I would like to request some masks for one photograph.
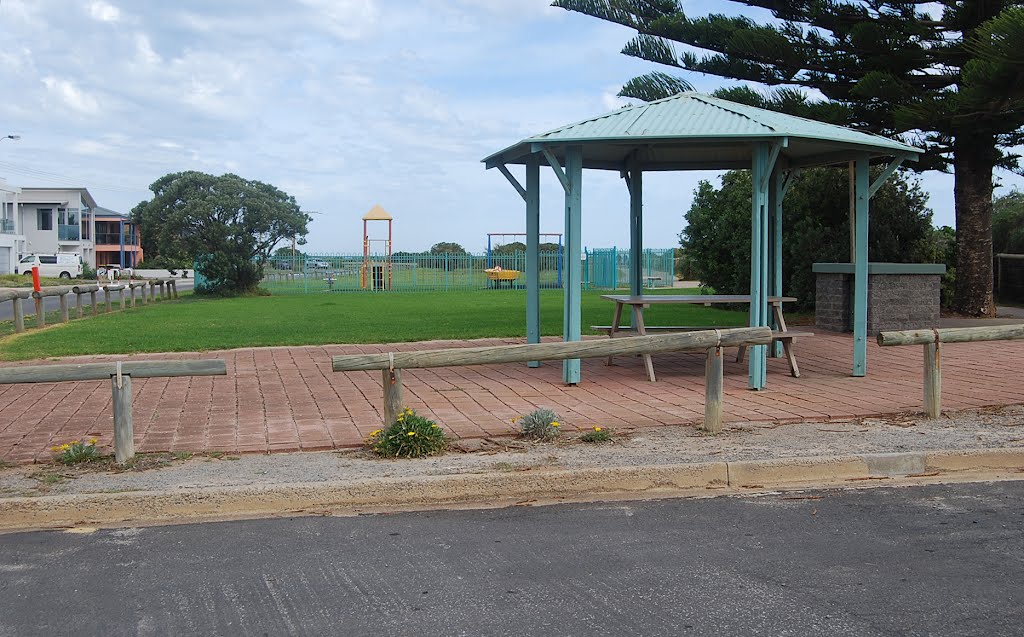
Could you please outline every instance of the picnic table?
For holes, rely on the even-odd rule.
[[[747,327],[745,326],[646,326],[643,316],[643,309],[656,304],[697,304],[709,307],[716,304],[745,304],[749,306],[751,299],[751,295],[603,295],[601,298],[616,302],[612,326],[590,326],[594,330],[608,333],[610,338],[622,336],[645,335],[651,332],[670,332],[706,330],[727,327]],[[782,343],[793,377],[799,377],[800,373],[792,347],[793,337],[814,336],[809,332],[795,332],[789,330],[785,321],[782,303],[798,301],[795,297],[768,296],[767,300],[772,310],[776,325],[773,331],[773,340]],[[650,354],[643,355],[649,380],[654,383],[656,379]],[[624,328],[621,325],[623,309],[628,306],[632,315],[632,325]],[[741,347],[737,356],[737,362],[742,361],[745,354],[745,348]],[[612,364],[611,356],[605,363]]]

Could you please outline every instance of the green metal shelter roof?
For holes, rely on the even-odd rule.
[[[865,152],[871,157],[903,157],[913,161],[922,150],[885,137],[741,104],[693,92],[686,92],[657,101],[627,107],[530,137],[484,159],[488,168],[504,164],[522,164],[532,152],[546,148],[561,161],[563,156],[558,148],[570,145],[582,145],[584,168],[621,170],[630,159],[642,170],[689,170],[750,168],[752,143],[769,141],[782,143],[779,159],[781,167],[798,167],[844,163]]]

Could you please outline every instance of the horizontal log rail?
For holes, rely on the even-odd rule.
[[[723,368],[722,347],[769,345],[772,341],[772,331],[767,326],[658,335],[639,336],[628,339],[613,339],[492,346],[480,347],[333,356],[332,368],[335,372],[381,370],[383,375],[385,427],[391,425],[403,408],[401,369],[459,366],[618,356],[686,351],[705,351],[707,355],[704,430],[718,434],[722,427]]]
[[[878,345],[885,346],[922,345],[935,342],[946,343],[954,343],[1024,339],[1024,324],[1016,325],[987,326],[975,327],[924,329],[880,332],[877,337]]]
[[[114,283],[94,283],[60,286],[43,287],[37,292],[29,288],[0,288],[0,303],[11,301],[13,306],[13,314],[15,333],[21,333],[25,331],[23,300],[34,299],[36,310],[36,327],[46,327],[46,314],[43,299],[51,297],[58,297],[60,305],[58,322],[66,322],[70,321],[68,296],[73,294],[77,300],[76,314],[78,318],[82,318],[84,314],[83,296],[87,293],[90,297],[91,312],[94,317],[100,313],[96,295],[102,291],[107,313],[113,310],[111,293],[116,293],[120,309],[126,309],[126,290],[131,296],[131,306],[135,307],[135,289],[142,289],[142,304],[147,304],[146,288],[150,289],[149,300],[156,300],[156,288],[160,287],[160,298],[178,298],[175,278],[162,278]]]
[[[941,344],[1011,340],[1024,340],[1024,325],[1004,325],[957,328],[943,328],[880,332],[877,337],[877,341],[880,346],[893,346],[922,345],[924,358],[924,414],[930,418],[938,418],[941,414]]]
[[[112,393],[115,461],[122,464],[135,456],[131,380],[137,378],[226,375],[226,362],[221,359],[195,360],[136,361],[4,367],[0,368],[0,384],[83,381],[111,379]]]

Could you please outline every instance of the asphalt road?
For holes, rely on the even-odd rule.
[[[13,320],[13,304],[9,302],[0,303],[0,321]],[[46,312],[60,310],[59,297],[46,297],[43,299]],[[23,309],[26,317],[35,315],[35,302],[30,299],[23,301]],[[177,282],[178,291],[188,290],[192,289],[193,279],[182,279]],[[73,296],[68,299],[69,305],[69,310],[74,317],[76,300]],[[89,295],[83,295],[83,301],[86,307],[90,306],[90,300]],[[103,304],[103,292],[97,293],[97,303]],[[117,298],[115,293],[112,298]],[[137,303],[141,302],[137,297]]]
[[[85,535],[48,531],[0,536],[0,635],[822,635],[1020,635],[1024,626],[1024,482],[997,483],[727,498],[509,508],[501,510],[427,512],[343,518],[314,517],[99,531]]]

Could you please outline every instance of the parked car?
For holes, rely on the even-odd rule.
[[[57,277],[67,279],[80,277],[82,273],[82,259],[80,254],[74,253],[58,253],[56,254],[34,254],[23,257],[15,267],[15,273],[31,275],[33,267],[38,267],[40,276],[45,277]]]
[[[306,259],[306,265],[307,269],[328,269],[332,266],[330,263],[324,260],[318,259]]]

